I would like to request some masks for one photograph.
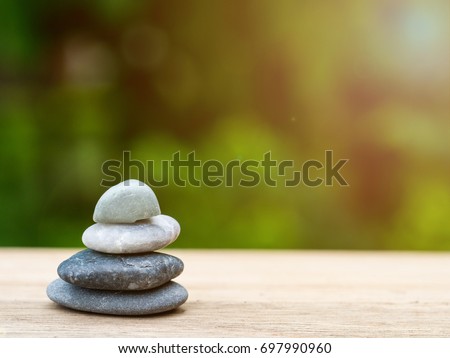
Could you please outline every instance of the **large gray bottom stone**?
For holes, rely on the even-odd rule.
[[[172,281],[154,289],[142,291],[106,291],[89,289],[76,286],[68,283],[58,278],[47,287],[47,295],[53,301],[63,306],[77,310],[104,314],[119,315],[145,315],[163,312],[175,309],[184,303],[188,297],[188,293],[184,287]]]
[[[182,273],[184,267],[183,263],[179,258],[166,254],[153,252],[145,254],[121,255],[115,255],[102,253],[87,249],[77,253],[60,264],[58,268],[58,274],[60,278],[69,283],[86,288],[108,290],[145,290],[160,286],[176,277]]]

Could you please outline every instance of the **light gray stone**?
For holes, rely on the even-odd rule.
[[[58,268],[58,274],[60,278],[69,283],[86,288],[108,290],[145,290],[160,286],[168,282],[182,273],[184,266],[182,261],[178,258],[167,254],[159,253],[154,253],[126,255],[115,255],[102,253],[88,249],[77,253],[60,264]]]
[[[184,303],[188,297],[188,293],[184,287],[172,281],[154,289],[141,291],[109,291],[84,288],[70,284],[58,278],[47,287],[47,295],[53,301],[63,306],[76,310],[106,314],[117,315],[145,315],[163,312],[175,309]]]
[[[133,223],[140,220],[148,219],[161,214],[159,204],[155,194],[151,188],[142,182],[134,180],[128,180],[112,187],[105,192],[99,200],[95,208],[93,218],[96,223]]]
[[[176,220],[166,215],[158,215],[147,220],[139,221],[133,224],[105,224],[101,223],[95,224],[90,227],[83,233],[82,240],[85,246],[93,250],[105,253],[118,254],[141,253],[155,251],[167,246],[176,240],[180,232],[180,226]]]

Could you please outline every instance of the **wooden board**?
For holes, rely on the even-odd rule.
[[[0,337],[321,337],[450,337],[450,253],[354,252],[284,251],[165,250],[185,261],[185,271],[176,281],[184,285],[190,293],[188,302],[172,313],[141,317],[123,317],[84,313],[60,307],[46,297],[46,285],[57,277],[56,268],[60,262],[74,253],[79,249],[0,249]]]

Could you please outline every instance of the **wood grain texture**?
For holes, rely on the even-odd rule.
[[[268,251],[165,250],[185,261],[185,271],[176,281],[184,285],[191,294],[188,302],[172,313],[141,317],[119,317],[85,313],[59,307],[46,297],[46,285],[57,277],[56,268],[60,262],[74,253],[79,249],[0,249],[0,336],[7,337],[450,337],[450,254],[444,253]]]

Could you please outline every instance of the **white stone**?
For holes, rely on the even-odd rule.
[[[91,226],[83,233],[82,240],[85,246],[93,250],[100,252],[114,254],[124,254],[149,252],[157,250],[167,246],[176,240],[180,232],[180,226],[176,220],[166,215],[159,215],[146,220],[131,224],[108,224],[98,223]]]
[[[152,189],[144,183],[137,180],[127,180],[107,190],[101,197],[96,205],[93,217],[94,221],[98,223],[133,223],[140,220],[148,219],[154,216],[160,215],[161,213],[158,201]]]

